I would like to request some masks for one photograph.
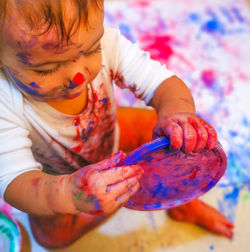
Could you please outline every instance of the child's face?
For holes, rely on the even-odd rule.
[[[101,47],[100,40],[104,32],[103,25],[103,11],[89,9],[89,23],[88,27],[81,25],[80,30],[73,35],[68,43],[62,42],[58,48],[58,39],[56,31],[53,27],[49,32],[42,35],[34,35],[34,33],[19,21],[18,17],[12,16],[8,24],[3,31],[3,39],[1,43],[1,47],[0,64],[4,65],[14,80],[17,86],[24,94],[29,96],[36,100],[47,102],[51,101],[73,99],[82,93],[86,87],[86,84],[93,80],[100,70],[101,66]]]

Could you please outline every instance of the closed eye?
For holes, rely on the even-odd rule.
[[[46,76],[51,75],[55,73],[60,69],[63,64],[58,64],[55,68],[48,70],[38,71],[40,70],[34,70],[34,72],[40,76]],[[101,44],[99,44],[98,47],[93,50],[88,52],[84,52],[83,55],[89,57],[87,56],[92,56],[92,55],[100,53],[102,49]]]
[[[84,52],[83,55],[86,56],[92,56],[92,55],[100,53],[102,49],[101,44],[99,44],[98,47],[93,50],[88,52]]]
[[[53,69],[40,71],[38,70],[34,70],[35,73],[41,76],[44,76],[51,75],[58,71],[62,65],[63,64],[59,64]]]

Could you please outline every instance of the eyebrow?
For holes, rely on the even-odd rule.
[[[61,64],[69,61],[70,60],[65,60],[63,61],[50,61],[37,64],[33,64],[29,63],[29,67],[34,67],[34,68],[43,66],[51,64]],[[86,52],[91,48],[98,42],[101,40],[104,34],[104,30],[101,35],[101,36],[98,37],[98,38],[87,50],[83,51],[83,55],[85,51]]]

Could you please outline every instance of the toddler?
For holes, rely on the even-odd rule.
[[[168,136],[172,149],[181,149],[184,153],[198,152],[206,148],[213,149],[217,140],[215,130],[195,114],[195,106],[191,93],[181,80],[159,63],[150,59],[149,55],[123,37],[117,30],[103,26],[103,0],[0,0],[0,140],[0,193],[8,203],[21,210],[28,213],[32,230],[39,243],[49,248],[59,248],[71,244],[83,234],[103,221],[123,205],[138,189],[143,170],[139,165],[119,166],[119,162],[125,156],[121,150],[126,152],[149,140],[153,130],[153,136]],[[232,224],[215,210],[197,200],[170,211],[171,216],[179,220],[187,220],[204,226],[217,233],[232,237]],[[144,100],[146,104],[153,107],[157,113],[157,118],[153,111],[140,109],[116,108],[113,91],[113,82],[120,87],[130,89],[136,97]],[[128,141],[133,133],[134,142]]]

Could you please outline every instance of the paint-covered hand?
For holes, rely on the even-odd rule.
[[[153,134],[153,138],[166,135],[170,141],[170,145],[172,150],[177,149],[181,149],[184,153],[197,152],[201,152],[204,148],[211,149],[215,147],[217,140],[217,134],[214,128],[199,117],[193,113],[182,112],[169,115],[160,116],[154,128]]]
[[[71,175],[71,189],[73,200],[76,210],[90,214],[97,215],[104,215],[111,214],[124,204],[139,188],[139,179],[141,178],[143,171],[140,165],[122,166],[118,166],[121,159],[126,155],[121,152],[119,152],[109,159],[107,159],[95,164],[87,166],[76,172]]]

